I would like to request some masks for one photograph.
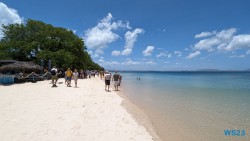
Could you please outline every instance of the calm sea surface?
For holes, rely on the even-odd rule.
[[[160,137],[164,140],[206,141],[237,140],[250,140],[250,72],[120,72],[123,77],[122,86],[126,96],[146,113],[150,119]],[[244,130],[247,134],[243,136],[227,136],[224,134],[224,130]],[[137,80],[137,76],[141,78],[141,80]]]

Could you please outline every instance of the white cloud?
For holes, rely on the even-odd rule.
[[[97,58],[99,57],[99,54],[95,54],[97,53],[94,54],[90,57]]]
[[[149,65],[153,65],[158,64],[153,61],[149,61],[145,63]]]
[[[132,52],[133,46],[134,48],[134,43],[136,42],[138,35],[143,33],[144,32],[143,29],[139,28],[136,28],[135,30],[131,32],[132,31],[127,31],[125,34],[125,38],[126,42],[125,44],[125,48],[122,52],[122,55],[130,55]]]
[[[224,47],[220,48],[223,49],[227,51],[237,50],[238,49],[242,49],[247,48],[245,49],[250,49],[250,34],[246,35],[240,35],[234,36],[232,40],[228,43],[228,45],[223,48]]]
[[[100,56],[96,53],[95,53],[91,50],[87,50],[88,54],[93,58],[98,58]]]
[[[228,41],[226,40],[230,40],[237,31],[237,29],[233,28],[229,28],[231,29],[223,30],[222,31],[217,33],[216,36],[217,37],[222,40],[224,41],[224,40]]]
[[[89,50],[87,50],[87,51],[89,55],[93,55],[93,51]]]
[[[98,49],[94,52],[97,54],[104,54],[103,50],[99,49]]]
[[[169,55],[167,54],[162,52],[160,53],[156,56],[158,58],[163,57],[167,57]]]
[[[182,52],[178,51],[173,52],[178,56],[176,57],[181,57],[182,56]]]
[[[1,28],[2,25],[6,25],[16,23],[21,23],[23,22],[23,18],[21,18],[18,14],[17,10],[10,8],[6,5],[4,3],[0,2],[0,40],[3,36],[3,34]]]
[[[122,51],[122,55],[130,55],[132,53],[132,49],[126,49]]]
[[[202,38],[214,35],[216,34],[216,31],[212,31],[214,32],[203,32],[199,34],[197,34],[196,33],[195,38]]]
[[[118,65],[122,64],[116,61],[106,61],[108,62],[104,62],[103,65],[106,66],[110,66]]]
[[[244,55],[234,55],[230,56],[230,58],[244,58],[246,56]]]
[[[97,61],[101,63],[105,62],[104,59],[100,59]]]
[[[131,60],[127,60],[129,61],[123,63],[121,64],[128,65],[137,65],[142,63],[140,62],[133,61]]]
[[[209,52],[214,51],[216,49],[224,48],[224,46],[228,44],[233,37],[237,30],[234,28],[229,28],[231,29],[223,30],[221,31],[215,34],[215,35],[205,39],[200,40],[199,42],[194,45],[194,49],[197,50],[205,50]]]
[[[102,65],[105,66],[112,66],[113,67],[115,65],[127,65],[125,66],[135,65],[142,64],[142,62],[139,62],[131,60],[127,60],[126,62],[122,62],[122,63],[115,61],[108,61],[104,62],[103,60]],[[102,61],[101,58],[99,62]]]
[[[116,30],[119,28],[125,28],[130,29],[129,24],[130,23],[123,23],[122,21],[112,22],[113,17],[112,17],[111,13],[107,13],[109,14],[99,22],[96,26],[85,31],[85,35],[84,36],[85,42],[88,48],[96,50],[102,50],[109,44],[115,41],[119,38],[119,35],[113,32]],[[100,53],[100,51],[99,52],[96,53]]]
[[[197,52],[190,53],[187,57],[187,59],[191,59],[201,54],[201,52],[199,51],[195,51]]]
[[[155,56],[158,58],[162,57],[166,57],[171,58],[172,56],[172,54],[168,54],[167,51],[163,51],[165,52],[162,52]]]
[[[153,46],[149,46],[142,52],[144,55],[145,56],[151,56],[152,52],[153,52],[154,48]]]
[[[194,45],[193,49],[196,51],[206,50],[206,51],[210,52],[215,51],[222,52],[226,52],[233,51],[241,49],[249,50],[250,48],[250,34],[242,34],[236,35],[237,29],[235,28],[229,28],[231,29],[223,30],[221,31],[216,33],[215,31],[211,32],[203,32],[203,35],[211,33],[209,38],[203,39]],[[196,36],[200,35],[201,37],[201,34],[199,34]]]
[[[112,51],[112,55],[114,56],[118,56],[122,53],[119,51]]]
[[[209,52],[214,50],[213,47],[220,44],[222,42],[217,38],[210,38],[208,39],[204,39],[195,44],[194,47],[195,50],[205,50],[209,51]]]

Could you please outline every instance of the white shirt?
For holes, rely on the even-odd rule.
[[[109,73],[104,75],[106,81],[107,80],[111,80],[111,75]]]
[[[78,72],[74,72],[73,75],[73,76],[75,79],[78,78],[78,74],[79,76]]]

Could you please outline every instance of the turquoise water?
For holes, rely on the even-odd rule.
[[[148,116],[155,127],[157,132],[163,140],[183,140],[187,141],[210,140],[250,140],[250,72],[121,72],[123,77],[122,86],[126,96],[134,103],[145,111]],[[243,130],[247,131],[245,136],[225,136],[224,131],[228,129]],[[137,76],[141,78],[141,80],[136,80]]]

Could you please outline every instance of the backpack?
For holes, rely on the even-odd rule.
[[[54,69],[52,69],[51,73],[52,75],[56,75],[56,70]]]
[[[108,80],[112,79],[111,78],[111,76],[112,75],[109,74],[105,75],[105,79]]]
[[[114,81],[118,81],[119,80],[119,76],[121,75],[117,74],[114,74],[113,77]]]

